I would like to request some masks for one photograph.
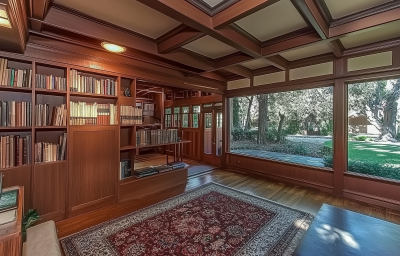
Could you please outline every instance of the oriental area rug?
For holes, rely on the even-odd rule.
[[[214,183],[213,182],[157,204],[85,230],[60,240],[66,256],[156,256],[160,255],[211,256],[232,256],[291,255],[314,217],[310,214],[277,204],[262,198],[248,194]]]

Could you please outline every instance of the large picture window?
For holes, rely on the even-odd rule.
[[[350,172],[392,179],[400,179],[400,79],[390,80],[350,84],[348,86],[348,171]]]
[[[333,86],[312,89],[292,91],[233,98],[231,99],[230,138],[230,152],[256,157],[319,167],[331,167],[332,157],[333,111]]]

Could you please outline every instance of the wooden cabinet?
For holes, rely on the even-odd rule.
[[[73,216],[99,208],[112,203],[117,202],[118,158],[119,148],[119,134],[118,132],[119,126],[71,126],[69,135],[69,175],[68,180],[69,202],[69,216]]]
[[[33,195],[32,202],[33,208],[37,210],[41,217],[41,222],[52,220],[57,221],[62,220],[65,216],[65,190],[67,167],[67,161],[61,161],[59,162],[55,162],[39,164],[34,164],[33,179]]]

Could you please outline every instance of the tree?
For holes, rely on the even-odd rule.
[[[240,122],[239,113],[240,111],[239,98],[235,97],[234,99],[233,97],[233,127],[235,128],[239,128],[240,126]]]
[[[268,118],[268,94],[260,94],[262,95],[258,95],[259,108],[258,127],[258,136],[257,140],[258,144],[264,144],[267,142],[267,138]]]
[[[247,112],[246,120],[245,131],[249,131],[251,128],[251,108],[253,103],[254,95],[252,95],[249,99],[247,96],[247,98],[249,101]]]
[[[388,141],[386,140],[396,141],[396,118],[398,114],[398,102],[400,98],[400,80],[394,80],[392,81],[383,81],[354,84],[349,86],[349,109],[356,112],[359,115],[366,117],[369,122],[380,132],[379,140]]]

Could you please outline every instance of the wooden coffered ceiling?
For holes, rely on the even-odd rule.
[[[194,76],[223,83],[232,80],[249,77],[279,70],[288,70],[302,59],[317,58],[336,58],[356,52],[357,48],[383,41],[400,38],[400,1],[374,0],[117,0],[32,0],[28,3],[29,31],[36,44],[43,42],[40,38],[62,41],[101,50],[100,43],[106,41],[126,46],[127,51],[121,55],[134,59],[182,72],[186,76]]]

